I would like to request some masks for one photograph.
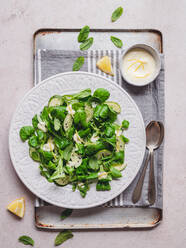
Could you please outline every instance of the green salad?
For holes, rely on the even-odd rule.
[[[96,182],[96,191],[106,191],[111,189],[110,182],[123,176],[121,172],[126,166],[124,162],[125,154],[125,145],[129,140],[125,137],[123,133],[129,127],[129,123],[126,119],[120,124],[117,123],[117,116],[121,111],[120,105],[116,102],[108,101],[110,94],[105,88],[97,88],[92,95],[91,89],[86,89],[78,93],[71,95],[55,95],[50,98],[48,103],[39,114],[36,114],[32,119],[32,126],[25,126],[20,129],[20,137],[23,142],[28,141],[30,158],[39,163],[40,174],[45,177],[50,183],[54,183],[59,186],[64,186],[68,184],[72,184],[72,191],[79,190],[82,197],[85,197],[91,183]]]

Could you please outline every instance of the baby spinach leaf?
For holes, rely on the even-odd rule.
[[[61,123],[59,119],[58,118],[54,118],[54,127],[55,131],[58,131],[60,129],[61,125]]]
[[[103,106],[102,104],[102,107],[100,111],[99,116],[103,119],[107,119],[107,118],[109,114],[109,109],[108,105],[104,104]]]
[[[122,177],[122,175],[120,171],[113,167],[111,167],[110,170],[111,174],[113,178],[118,178]]]
[[[88,37],[90,30],[89,26],[85,25],[87,26],[85,26],[81,29],[79,34],[78,37],[78,42],[82,42],[86,40]]]
[[[115,22],[123,13],[123,8],[122,7],[118,7],[112,14],[111,20],[113,21],[111,22]]]
[[[99,168],[99,164],[97,158],[93,157],[91,157],[89,161],[89,167],[93,170],[98,170]]]
[[[122,126],[124,129],[128,129],[129,125],[129,121],[125,120],[122,121]]]
[[[99,88],[95,90],[93,96],[94,97],[100,101],[101,102],[105,102],[110,96],[110,95],[109,91],[103,88]]]
[[[71,153],[73,148],[73,144],[71,144],[67,146],[64,151],[63,155],[65,160],[68,161],[69,161],[70,157],[71,157]]]
[[[104,132],[107,137],[112,137],[113,136],[115,132],[115,128],[113,126],[109,125],[107,125],[105,131]]]
[[[30,157],[35,161],[39,162],[40,160],[40,156],[39,152],[35,149],[31,147],[30,146],[29,153]]]
[[[63,220],[70,216],[72,214],[73,210],[71,209],[64,209],[66,210],[62,211],[61,216],[61,220]]]
[[[20,236],[18,240],[20,241],[18,242],[24,243],[22,244],[34,246],[34,241],[31,237],[24,235],[22,236]]]
[[[61,149],[63,149],[67,147],[68,144],[69,146],[69,142],[67,138],[63,137],[62,138],[58,139],[60,138],[54,138],[54,142],[57,147]]]
[[[73,66],[72,70],[75,71],[79,71],[82,66],[83,66],[84,62],[84,58],[85,57],[81,56],[77,58],[74,63]]]
[[[110,38],[114,45],[119,48],[122,48],[123,44],[123,43],[119,38],[112,36]]]
[[[29,146],[34,147],[34,148],[38,146],[39,145],[38,141],[38,137],[34,135],[35,136],[30,137],[29,141],[28,142]]]
[[[130,140],[126,137],[122,135],[121,134],[122,140],[123,138],[124,143],[128,143],[129,141]]]
[[[54,244],[55,244],[55,246],[61,245],[63,243],[67,240],[73,237],[73,235],[71,231],[69,230],[64,230],[62,231],[56,236]]]
[[[108,183],[110,182],[106,182],[98,181],[96,185],[96,190],[99,191],[109,191],[111,188],[110,184]]]
[[[20,134],[19,132],[20,136],[20,137],[23,142],[30,138],[34,133],[35,131],[33,127],[31,126],[25,126],[20,129]]]
[[[91,90],[89,87],[88,89],[84,89],[86,90],[81,91],[78,93],[73,95],[73,99],[83,99],[88,97],[91,96]]]
[[[35,129],[36,129],[39,122],[36,114],[32,119],[32,124]]]
[[[92,36],[91,38],[89,38],[83,42],[80,46],[80,50],[88,50],[92,45],[94,40]]]

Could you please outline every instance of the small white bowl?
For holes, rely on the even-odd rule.
[[[130,47],[122,53],[120,61],[120,68],[121,74],[124,80],[128,83],[135,86],[144,86],[149,84],[154,81],[159,74],[160,73],[161,65],[161,60],[158,51],[151,47],[151,46],[144,44],[136,44]],[[149,52],[153,57],[155,61],[156,67],[155,72],[153,76],[149,78],[149,81],[145,81],[144,83],[140,82],[140,84],[137,82],[132,81],[126,78],[123,71],[123,59],[126,54],[131,50],[135,48],[140,48],[145,50]]]

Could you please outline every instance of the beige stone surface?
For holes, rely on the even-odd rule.
[[[34,210],[33,206],[34,196],[28,191],[17,177],[10,160],[8,149],[8,133],[10,121],[17,104],[21,98],[33,86],[32,45],[32,35],[38,28],[79,28],[86,24],[94,28],[153,28],[161,30],[163,34],[166,72],[165,84],[166,90],[166,123],[164,181],[164,219],[162,224],[153,230],[143,231],[93,231],[75,232],[74,239],[65,243],[62,247],[82,247],[93,248],[112,247],[117,248],[124,247],[153,248],[182,248],[186,246],[186,140],[186,63],[186,0],[164,0],[101,0],[31,0],[1,0],[0,15],[0,121],[0,179],[0,209],[1,219],[0,246],[12,248],[24,246],[16,241],[21,234],[29,234],[35,241],[35,247],[53,247],[53,243],[56,233],[39,231],[34,227]],[[23,220],[19,220],[6,211],[7,204],[14,199],[22,196],[26,197],[26,213]],[[113,10],[120,5],[124,7],[124,16],[115,23],[110,23],[110,16]]]

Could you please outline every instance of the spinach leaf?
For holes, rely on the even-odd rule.
[[[108,183],[110,182],[106,182],[98,181],[96,185],[96,190],[99,191],[109,191],[111,188],[110,184]]]
[[[103,103],[104,102],[108,99],[110,95],[109,91],[103,88],[99,88],[95,90],[93,96],[94,97],[99,100],[99,101]]]
[[[36,129],[39,122],[36,114],[32,119],[32,124],[35,129]]]
[[[33,127],[31,126],[25,126],[20,129],[20,134],[19,132],[21,140],[24,142],[28,139],[33,135],[35,131]]]
[[[105,144],[101,142],[98,142],[94,144],[90,144],[86,146],[85,150],[85,154],[88,155],[92,155],[99,151],[100,150],[105,149],[106,148]]]
[[[39,162],[40,160],[40,156],[39,152],[35,149],[31,147],[30,146],[29,153],[30,157],[35,161]]]
[[[54,118],[54,127],[55,131],[58,131],[60,129],[61,125],[61,123],[59,119],[58,118]]]
[[[64,230],[62,231],[56,236],[54,244],[55,244],[55,246],[61,245],[63,243],[67,240],[73,237],[73,235],[71,231],[69,230]]]
[[[49,161],[53,159],[53,153],[48,151],[43,151],[39,154],[42,155],[42,159],[46,161]]]
[[[86,40],[88,37],[90,30],[89,26],[84,26],[80,31],[79,35],[78,36],[78,42],[82,42]]]
[[[38,141],[38,137],[34,135],[35,136],[30,137],[28,142],[29,146],[33,147],[35,147],[33,148],[38,147],[39,143]]]
[[[113,167],[111,167],[110,170],[111,174],[113,178],[118,178],[122,177],[122,175],[120,171]]]
[[[85,137],[92,131],[90,130],[92,129],[88,128],[84,130],[80,130],[78,133],[81,138]]]
[[[122,121],[122,126],[124,129],[128,129],[129,125],[129,121],[125,120]]]
[[[93,170],[98,170],[99,168],[99,164],[97,158],[93,157],[91,157],[89,161],[89,167]]]
[[[83,42],[80,46],[80,50],[87,50],[92,46],[94,38],[93,40],[93,37],[92,37],[90,38],[89,38]]]
[[[20,241],[18,242],[24,243],[22,244],[34,246],[34,241],[31,237],[24,235],[22,236],[20,236],[18,240]]]
[[[123,43],[119,38],[112,36],[110,38],[114,45],[119,48],[122,48],[123,44]]]
[[[50,107],[49,110],[49,112],[54,119],[55,117],[62,121],[65,119],[67,111],[66,112],[66,107],[64,106],[53,106],[55,107]]]
[[[112,137],[113,136],[115,132],[115,128],[113,126],[109,125],[107,125],[104,132],[107,137]]]
[[[67,138],[63,137],[61,138],[54,138],[54,142],[56,146],[60,149],[63,149],[67,147],[68,144],[69,146],[69,142]]]
[[[87,125],[86,118],[86,113],[84,109],[81,108],[77,110],[74,116],[74,121],[75,125],[78,125],[76,126],[81,127],[86,128],[88,124]]]
[[[73,144],[71,144],[67,146],[64,151],[63,154],[65,160],[68,161],[70,160],[71,155],[73,147]]]
[[[86,89],[78,93],[73,95],[73,99],[83,99],[88,97],[91,96],[91,89],[89,88]]]
[[[112,14],[111,20],[113,21],[111,22],[115,22],[123,13],[123,8],[122,7],[118,7]]]
[[[115,161],[122,164],[124,161],[124,151],[118,151],[117,153],[116,151],[112,160],[113,161]]]
[[[103,119],[107,119],[107,118],[109,115],[109,109],[108,105],[104,104],[103,106],[102,104],[102,107],[100,111],[99,116]]]
[[[81,56],[77,58],[74,63],[73,66],[72,70],[75,71],[79,71],[80,70],[84,63],[84,58],[85,57]]]
[[[73,210],[71,209],[64,209],[66,210],[62,211],[61,216],[61,220],[63,220],[70,216],[72,214]]]
[[[128,143],[129,141],[130,140],[126,137],[122,135],[121,134],[122,140],[125,142],[123,143]]]
[[[40,130],[36,130],[37,135],[39,143],[40,142],[41,143],[45,143],[47,137],[45,132],[44,134],[44,132]]]

